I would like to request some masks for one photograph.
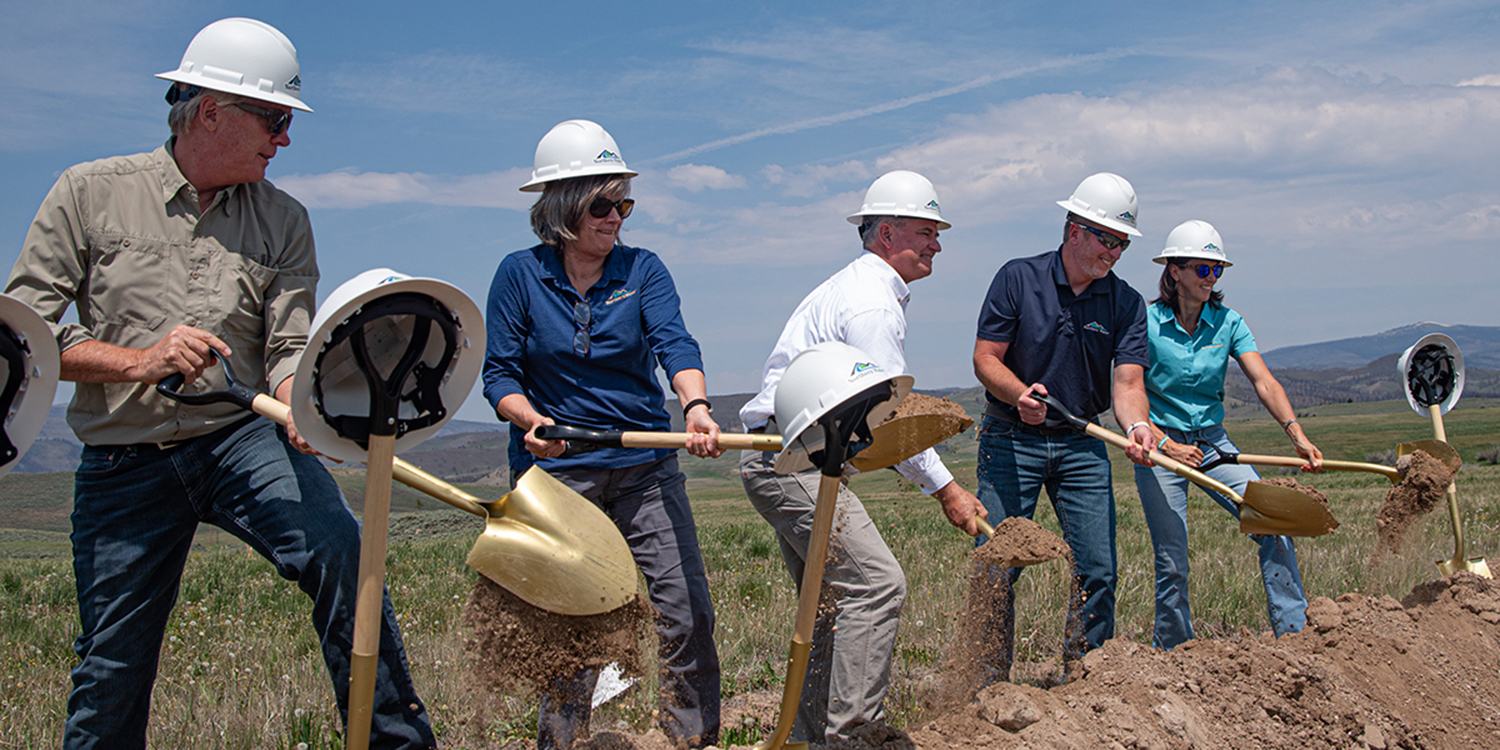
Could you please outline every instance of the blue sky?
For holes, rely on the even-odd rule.
[[[914,169],[933,179],[951,223],[932,276],[913,285],[906,352],[919,388],[968,386],[975,319],[990,278],[1004,261],[1056,248],[1064,214],[1054,203],[1093,171],[1118,171],[1138,188],[1143,234],[1115,269],[1150,298],[1160,267],[1150,262],[1175,224],[1196,217],[1217,225],[1234,265],[1220,287],[1253,328],[1263,350],[1377,332],[1418,321],[1496,325],[1500,195],[1500,4],[1470,2],[1029,4],[993,2],[861,3],[390,3],[338,4],[138,1],[6,3],[0,42],[0,248],[0,263],[13,263],[37,204],[63,169],[80,161],[153,149],[166,137],[164,84],[151,75],[175,67],[194,32],[218,18],[248,14],[281,28],[299,48],[304,98],[317,112],[299,116],[268,177],[310,207],[326,294],[358,272],[380,266],[453,281],[481,303],[500,257],[535,243],[524,212],[534,196],[520,193],[538,139],[558,120],[588,117],[610,129],[638,177],[623,240],[660,253],[677,280],[687,324],[703,346],[711,393],[751,392],[784,320],[802,296],[859,252],[854,229],[845,221],[871,180],[889,169]],[[460,416],[482,420],[488,410],[475,395]]]

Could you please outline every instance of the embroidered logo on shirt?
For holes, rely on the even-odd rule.
[[[616,302],[630,297],[636,294],[637,290],[616,289],[604,303],[606,305],[610,305]]]
[[[610,161],[623,162],[622,157],[608,149],[604,149],[595,159],[595,163]]]
[[[1105,335],[1109,335],[1109,331],[1102,325],[1096,321],[1092,321],[1084,326],[1084,329],[1093,332]]]

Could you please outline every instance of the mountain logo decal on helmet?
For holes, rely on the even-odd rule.
[[[925,207],[934,211],[940,211],[940,207],[937,201],[934,199],[928,202]]]
[[[623,162],[623,158],[618,154],[608,149],[606,149],[598,153],[600,154],[594,158],[596,163],[608,161],[612,161]]]
[[[856,362],[850,375],[851,378],[857,377],[863,375],[868,372],[881,370],[878,364],[867,362]]]
[[[1090,331],[1101,334],[1109,335],[1108,329],[1096,321],[1092,321],[1084,326],[1084,329]]]
[[[1117,215],[1119,219],[1133,224],[1136,222],[1136,218],[1133,212],[1127,210]]]
[[[1212,252],[1220,254],[1223,254],[1223,250],[1214,243],[1210,242],[1204,246],[1203,250]]]
[[[297,74],[284,85],[288,90],[293,91],[300,92],[301,87],[300,74]]]

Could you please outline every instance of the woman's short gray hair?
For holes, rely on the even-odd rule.
[[[180,100],[172,104],[168,117],[169,126],[173,135],[180,137],[186,135],[195,117],[204,98],[212,96],[220,107],[251,101],[249,98],[234,94],[203,89],[190,98]],[[189,88],[188,84],[176,83],[179,91],[185,91]]]
[[[570,178],[546,183],[542,194],[531,208],[530,215],[533,231],[544,245],[559,248],[566,242],[578,239],[577,232],[592,201],[599,195],[618,202],[630,194],[630,177],[615,174]]]

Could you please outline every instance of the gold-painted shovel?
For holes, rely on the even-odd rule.
[[[1441,573],[1446,576],[1464,570],[1485,578],[1494,578],[1484,557],[1466,557],[1465,539],[1458,506],[1455,481],[1448,484],[1447,493],[1449,516],[1455,543],[1454,556],[1449,559],[1435,561]],[[1427,404],[1434,426],[1435,441],[1447,446],[1445,429],[1442,418],[1440,403]],[[1400,445],[1397,454],[1401,454]]]
[[[449,505],[486,519],[486,526],[468,554],[467,565],[534,606],[563,615],[584,616],[611,611],[629,602],[637,592],[637,571],[628,546],[614,523],[595,505],[535,467],[524,474],[513,491],[494,501],[484,501],[398,458],[393,459],[393,479]],[[227,390],[188,394],[176,392],[184,380],[180,374],[169,376],[156,387],[166,397],[194,405],[225,402],[236,404],[285,426],[291,409],[287,405],[235,382],[232,369],[224,362]]]
[[[1250,482],[1243,497],[1226,485],[1156,451],[1150,451],[1148,455],[1151,461],[1203,487],[1213,490],[1235,502],[1240,510],[1240,531],[1247,534],[1315,537],[1331,532],[1340,525],[1326,506],[1296,490],[1258,482]],[[1073,426],[1091,436],[1122,449],[1133,444],[1125,437],[1073,415],[1054,397],[1033,393],[1032,397],[1045,403],[1062,416]]]

